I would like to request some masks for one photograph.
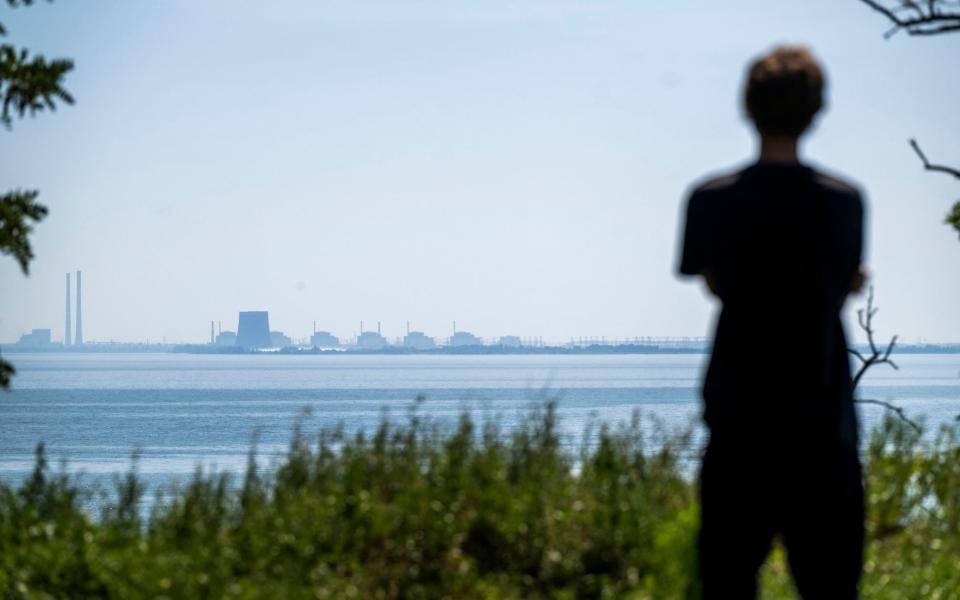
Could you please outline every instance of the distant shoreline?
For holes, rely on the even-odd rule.
[[[431,356],[454,355],[627,355],[672,354],[704,354],[710,351],[709,346],[666,346],[642,344],[595,345],[566,347],[562,346],[515,347],[494,345],[446,347],[423,350],[394,346],[374,350],[351,348],[325,349],[293,347],[265,350],[250,350],[234,347],[222,347],[205,344],[129,344],[93,343],[78,347],[65,348],[57,345],[45,347],[26,347],[13,344],[0,347],[0,351],[11,354],[32,352],[47,353],[157,353],[235,355],[325,355],[332,356],[355,355],[426,355]],[[914,344],[897,346],[892,355],[903,354],[960,354],[960,343],[945,344]],[[869,352],[869,346],[856,344],[856,349],[862,352]]]

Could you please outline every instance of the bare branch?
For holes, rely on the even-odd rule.
[[[898,338],[898,335],[894,335],[888,345],[883,357],[885,361],[888,359]]]
[[[946,173],[960,179],[960,169],[958,169],[942,165],[931,164],[924,153],[923,153],[915,139],[910,139],[909,143],[921,160],[925,169],[931,171],[936,171]]]
[[[952,32],[960,32],[960,11],[944,0],[928,0],[924,6],[910,0],[902,0],[898,3],[892,5],[879,0],[860,0],[865,4],[888,19],[894,26],[884,34],[884,38],[889,38],[901,29],[905,30],[909,35],[926,36]]]
[[[898,370],[898,366],[890,357],[898,338],[897,334],[893,336],[882,353],[875,344],[872,322],[873,316],[880,310],[873,306],[874,292],[872,285],[868,292],[866,308],[858,310],[858,318],[861,328],[866,334],[870,352],[867,356],[854,348],[848,348],[848,353],[857,357],[862,362],[852,381],[852,387],[855,391],[865,373],[873,366],[879,364],[889,364],[893,369]],[[879,405],[895,413],[901,419],[920,433],[921,429],[918,424],[907,417],[903,409],[889,402],[878,400],[858,398],[854,401],[858,403]]]
[[[857,357],[861,362],[862,363],[866,362],[866,358],[857,350],[853,348],[848,348],[847,351],[851,354]]]
[[[880,400],[858,398],[856,402],[864,404],[871,404],[881,406],[888,410],[893,412],[902,420],[919,433],[922,433],[922,429],[919,424],[908,417],[902,407],[897,406],[889,402]]]

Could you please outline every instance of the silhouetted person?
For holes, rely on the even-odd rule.
[[[700,581],[704,598],[754,598],[757,575],[777,534],[784,541],[793,577],[802,596],[807,599],[856,598],[863,553],[863,492],[857,448],[858,432],[845,339],[839,313],[848,293],[860,289],[863,205],[857,188],[797,161],[797,143],[822,106],[823,75],[818,64],[805,49],[781,47],[758,59],[749,69],[744,98],[746,109],[760,136],[760,157],[755,164],[697,185],[688,199],[680,273],[702,276],[722,304],[703,390],[704,419],[710,433],[700,476],[702,520],[699,538]]]

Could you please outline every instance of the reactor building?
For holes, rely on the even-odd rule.
[[[311,346],[319,349],[328,348],[337,348],[340,346],[340,342],[338,338],[329,332],[325,331],[317,331],[311,336],[310,340]]]
[[[376,332],[370,331],[363,331],[363,324],[361,321],[361,332],[356,341],[356,348],[363,350],[380,350],[388,346],[386,338],[381,335],[380,323],[378,322]]]
[[[248,349],[270,348],[272,345],[267,311],[247,311],[239,313],[238,327],[236,339],[236,345],[243,348]]]

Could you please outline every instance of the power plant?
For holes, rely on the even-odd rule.
[[[416,351],[442,350],[446,348],[467,349],[488,346],[503,349],[532,349],[545,347],[542,338],[523,338],[513,335],[501,336],[497,342],[490,342],[469,332],[457,329],[457,322],[453,321],[453,335],[440,341],[422,332],[411,330],[410,322],[406,321],[406,336],[390,341],[384,336],[379,320],[375,331],[367,331],[361,320],[359,336],[344,342],[328,331],[317,331],[317,321],[313,321],[313,335],[308,339],[296,340],[280,331],[270,331],[269,311],[240,311],[236,333],[222,330],[220,322],[211,320],[209,346],[215,353],[219,347],[225,352],[247,351],[334,350],[358,350],[375,351],[401,348]],[[82,323],[82,271],[76,270],[76,315],[72,311],[71,272],[65,273],[65,302],[63,347],[84,345]],[[646,338],[637,338],[611,341],[598,338],[573,340],[562,347],[576,349],[599,345],[608,346],[654,346],[658,348],[691,348],[703,346],[706,342],[701,339],[685,338],[678,340]],[[16,345],[25,348],[44,348],[52,344],[50,330],[36,329],[28,334],[24,334]],[[188,348],[193,345],[179,345],[174,348]],[[96,348],[104,347],[97,343]]]

